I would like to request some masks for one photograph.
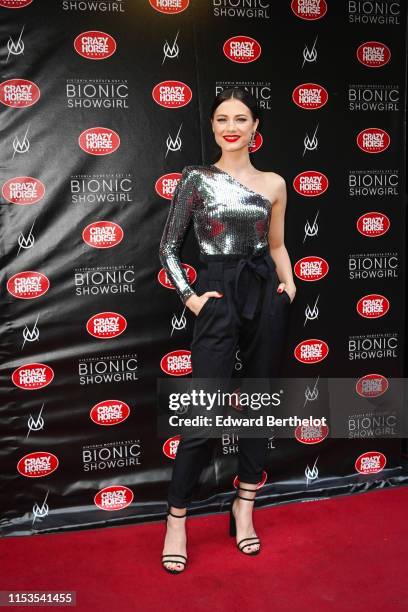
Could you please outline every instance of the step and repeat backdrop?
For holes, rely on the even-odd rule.
[[[303,398],[311,404],[323,386],[329,402],[342,396],[329,390],[335,379],[352,380],[355,397],[365,399],[364,410],[356,411],[354,401],[340,406],[345,436],[331,437],[329,427],[294,427],[292,438],[269,437],[268,461],[260,487],[259,504],[312,500],[408,483],[401,436],[402,413],[392,386],[404,373],[405,300],[404,270],[405,186],[404,130],[406,5],[403,1],[278,0],[0,0],[1,250],[1,534],[22,535],[145,521],[163,517],[179,433],[164,439],[157,434],[157,380],[192,377],[190,345],[195,317],[178,297],[158,258],[159,243],[174,191],[185,165],[215,163],[219,157],[210,126],[210,106],[216,94],[233,85],[245,87],[256,97],[262,117],[251,152],[252,163],[261,170],[275,171],[285,177],[288,195],[285,238],[298,292],[292,307],[283,374],[293,380],[308,379]],[[233,435],[209,441],[208,455],[190,512],[222,511],[237,483],[238,441]],[[183,266],[194,284],[199,263],[194,233],[190,226],[181,254]],[[237,346],[235,372],[239,373],[243,365]]]

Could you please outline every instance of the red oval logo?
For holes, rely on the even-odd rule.
[[[178,446],[181,436],[180,434],[177,435],[167,439],[164,443],[162,447],[162,450],[165,456],[171,459],[175,459],[175,458],[177,451]]]
[[[356,309],[359,315],[365,318],[371,319],[375,318],[379,318],[385,315],[389,311],[390,303],[386,297],[379,294],[368,294],[368,295],[361,297],[358,301],[356,305]]]
[[[237,35],[226,40],[223,46],[223,52],[226,57],[232,61],[240,64],[249,63],[257,60],[261,54],[261,46],[258,41],[248,36],[242,35]]]
[[[390,226],[390,220],[386,214],[374,211],[373,211],[362,214],[358,219],[356,223],[357,229],[363,236],[368,237],[378,237],[383,235],[389,230]]]
[[[253,140],[253,145],[249,147],[248,148],[249,152],[253,153],[260,149],[263,143],[263,139],[262,135],[258,132],[256,130]]]
[[[391,56],[391,52],[388,46],[377,41],[369,41],[363,43],[357,48],[356,55],[359,62],[365,66],[372,68],[377,68],[386,65],[390,60]]]
[[[33,105],[40,99],[40,90],[38,86],[31,81],[24,79],[12,79],[4,81],[0,85],[0,102],[6,106],[14,108],[25,108]]]
[[[174,350],[170,352],[163,356],[160,362],[160,367],[163,372],[172,376],[183,376],[192,373],[191,356],[191,351],[184,349],[180,349],[178,350]]]
[[[52,453],[44,451],[36,451],[26,455],[19,460],[17,464],[17,471],[22,475],[31,478],[37,478],[47,476],[53,472],[58,468],[59,462],[58,458]]]
[[[318,256],[307,256],[295,262],[294,269],[294,273],[299,279],[310,282],[320,280],[326,276],[329,270],[328,262],[324,259]]]
[[[109,128],[99,127],[94,127],[86,130],[81,133],[78,139],[78,144],[83,151],[89,154],[98,156],[112,154],[120,147],[120,138],[118,134]]]
[[[296,176],[293,181],[293,187],[298,194],[307,197],[316,197],[322,195],[327,190],[329,183],[328,178],[323,173],[313,170],[303,171]]]
[[[264,486],[264,485],[267,480],[267,472],[264,470],[263,469],[261,481],[256,485],[256,489],[258,489]],[[233,487],[237,489],[240,481],[238,475],[236,475],[233,480]]]
[[[157,0],[149,0],[151,7],[159,12],[167,14],[174,14],[182,12],[188,8],[189,4],[189,0],[179,0],[175,1],[167,0],[169,1]]]
[[[11,203],[21,205],[30,205],[38,202],[45,196],[45,185],[38,179],[27,176],[19,176],[8,179],[3,185],[2,190],[2,195],[5,200]]]
[[[161,106],[167,108],[179,108],[187,105],[192,100],[192,91],[188,85],[180,81],[175,81],[169,80],[158,83],[152,90],[152,96],[155,102]]]
[[[180,172],[174,172],[163,175],[156,180],[154,188],[156,192],[159,196],[164,198],[168,200],[172,200],[177,185],[182,175]]]
[[[322,108],[328,102],[328,91],[321,85],[313,83],[304,83],[299,85],[293,90],[292,97],[293,102],[300,108],[308,110],[314,110]]]
[[[15,9],[23,8],[29,5],[34,1],[32,0],[0,0],[0,7],[6,8]]]
[[[25,364],[16,369],[12,374],[12,380],[13,384],[22,389],[27,390],[35,390],[40,389],[50,384],[54,378],[54,372],[52,368],[42,363],[28,363],[30,364]]]
[[[90,417],[92,421],[98,425],[105,426],[110,426],[119,424],[126,420],[130,413],[130,407],[123,401],[111,399],[113,400],[105,400],[100,402],[93,406],[90,412]]]
[[[387,378],[380,374],[371,373],[373,374],[368,374],[360,378],[356,383],[356,391],[360,396],[364,397],[373,398],[378,397],[385,393],[388,389],[389,384]]]
[[[357,458],[355,462],[355,467],[356,471],[362,474],[368,474],[377,473],[383,470],[386,464],[386,457],[382,452],[378,451],[368,451]]]
[[[132,503],[134,496],[131,489],[122,485],[113,485],[104,488],[97,492],[94,498],[94,504],[102,510],[109,511],[116,511],[124,509]]]
[[[114,338],[122,334],[126,330],[127,322],[125,318],[120,314],[113,312],[102,312],[94,315],[87,321],[86,328],[89,334],[98,339],[109,339]]]
[[[316,444],[321,442],[328,436],[329,430],[328,425],[320,425],[316,426],[308,425],[298,425],[295,430],[295,436],[296,440],[303,444],[309,445]]]
[[[323,17],[327,12],[327,5],[326,0],[320,0],[317,2],[305,2],[302,0],[292,0],[291,5],[292,12],[298,17],[308,21],[317,20]]]
[[[94,248],[103,249],[111,248],[119,244],[123,240],[124,233],[121,227],[116,223],[109,221],[98,221],[90,224],[85,227],[82,233],[82,237],[85,243]]]
[[[309,339],[301,341],[295,348],[294,351],[294,355],[296,359],[300,362],[304,364],[317,363],[323,360],[328,356],[329,348],[326,342],[320,339]]]
[[[169,278],[165,269],[162,267],[157,276],[159,282],[164,288],[175,290],[175,288],[170,278]],[[181,264],[187,276],[188,280],[190,284],[194,283],[197,277],[197,273],[195,269],[191,266],[182,262]]]
[[[388,133],[380,128],[368,128],[359,132],[357,136],[356,141],[358,146],[363,152],[368,153],[375,154],[380,153],[384,151],[389,147],[390,143],[390,137]]]
[[[77,36],[74,41],[74,47],[77,53],[84,58],[94,60],[101,60],[109,58],[115,53],[117,45],[115,39],[110,35],[101,31],[86,31]]]
[[[24,271],[15,274],[7,281],[7,291],[14,297],[21,299],[34,299],[43,295],[47,292],[50,286],[49,279],[42,273],[34,271]]]

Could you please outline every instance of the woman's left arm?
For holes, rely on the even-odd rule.
[[[273,178],[273,190],[276,195],[272,208],[268,236],[270,254],[275,263],[277,273],[280,283],[277,290],[286,290],[293,302],[296,292],[296,288],[293,277],[290,258],[284,243],[284,229],[285,213],[287,201],[287,196],[286,183],[283,177],[279,176],[278,185],[276,175]]]

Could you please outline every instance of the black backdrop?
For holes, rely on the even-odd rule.
[[[298,293],[293,307],[284,374],[292,378],[308,376],[315,387],[327,377],[342,377],[383,388],[404,374],[405,298],[405,63],[406,4],[392,0],[378,2],[218,0],[52,0],[0,0],[1,66],[1,299],[1,527],[4,535],[20,535],[142,521],[162,516],[178,438],[160,439],[156,433],[156,384],[158,377],[189,376],[189,349],[194,315],[183,306],[160,266],[158,248],[172,193],[184,165],[215,162],[217,158],[209,122],[209,107],[216,93],[233,84],[247,87],[256,97],[263,114],[252,155],[255,167],[280,173],[287,182],[286,242],[294,267]],[[363,418],[344,410],[345,437],[339,440],[315,431],[285,439],[271,438],[260,504],[311,500],[408,483],[395,411],[375,401]],[[220,511],[236,483],[236,440],[223,439],[209,444],[209,455],[191,512]],[[191,228],[181,255],[192,280],[197,266],[197,249]],[[328,351],[307,364],[299,355],[322,345]],[[357,302],[369,295],[370,316],[358,312]],[[385,295],[390,305],[388,312],[375,309]],[[392,435],[381,437],[387,426]]]

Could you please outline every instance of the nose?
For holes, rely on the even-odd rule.
[[[227,125],[226,128],[227,132],[236,133],[237,129],[233,119],[229,120],[231,121],[227,121]]]

